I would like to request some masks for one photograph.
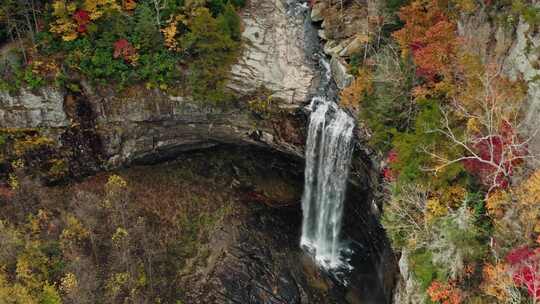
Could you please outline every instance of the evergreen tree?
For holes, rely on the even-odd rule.
[[[137,8],[135,14],[135,22],[134,27],[132,33],[132,42],[142,50],[152,50],[162,45],[161,38],[159,31],[155,22],[154,10],[146,3],[141,3]]]
[[[241,37],[241,28],[240,19],[234,8],[232,4],[228,3],[225,7],[222,14],[218,17],[218,21],[220,29],[227,35],[232,39],[236,41],[239,41]]]

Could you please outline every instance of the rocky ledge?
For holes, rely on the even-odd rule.
[[[302,155],[304,137],[305,118],[300,109],[308,100],[317,83],[318,73],[305,48],[305,8],[298,10],[281,0],[266,1],[256,0],[248,3],[242,14],[244,48],[242,55],[237,64],[232,67],[230,87],[239,98],[235,104],[223,105],[211,105],[193,101],[189,97],[171,96],[158,90],[150,90],[143,87],[133,87],[121,93],[103,86],[94,87],[81,80],[82,93],[71,93],[58,88],[46,87],[36,91],[22,90],[16,95],[0,93],[0,128],[21,130],[30,128],[37,129],[46,136],[53,139],[59,147],[73,146],[81,154],[92,154],[97,167],[111,168],[141,160],[148,161],[169,157],[181,151],[210,147],[220,143],[251,144],[270,147],[289,154]],[[65,134],[70,132],[80,134],[75,142],[72,135],[67,141]],[[89,136],[93,138],[91,144],[82,138]],[[254,100],[260,103],[254,107],[249,104]]]

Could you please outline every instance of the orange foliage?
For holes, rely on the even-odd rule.
[[[499,219],[503,217],[508,207],[511,202],[511,195],[505,190],[498,189],[488,194],[486,201],[486,207],[489,215],[496,219]]]
[[[483,281],[481,287],[485,294],[489,295],[495,298],[502,303],[506,303],[510,297],[510,289],[514,286],[512,278],[509,274],[510,272],[508,265],[505,263],[498,263],[494,265],[490,264],[486,264],[483,269]]]
[[[457,304],[461,303],[461,294],[459,290],[455,286],[455,284],[451,283],[444,283],[437,281],[433,281],[429,288],[428,288],[427,292],[432,302],[438,302],[444,304]]]
[[[187,21],[185,15],[177,15],[175,16],[171,16],[167,26],[161,30],[164,36],[166,46],[169,50],[174,51],[180,51],[181,49],[177,37],[179,33],[179,24],[186,24]]]
[[[519,187],[517,190],[517,194],[519,199],[519,204],[517,207],[519,219],[525,235],[531,236],[536,235],[540,236],[540,169],[538,169],[524,182]]]
[[[53,15],[55,19],[50,28],[50,32],[60,35],[64,41],[71,41],[77,39],[80,34],[86,33],[88,25],[93,21],[98,19],[107,11],[118,10],[119,7],[115,0],[86,0],[82,1],[64,0],[56,0],[52,3],[53,11]]]
[[[426,93],[426,89],[435,89],[444,93],[449,89],[447,82],[451,82],[457,54],[457,49],[459,42],[456,31],[457,28],[456,23],[448,18],[439,2],[435,0],[417,0],[406,6],[400,10],[399,16],[405,22],[405,26],[400,30],[392,34],[401,47],[403,56],[407,57],[411,56],[417,68],[416,73],[426,81],[426,87],[415,89],[416,95],[422,95]]]
[[[350,86],[342,90],[340,102],[342,106],[356,110],[358,110],[358,107],[365,94],[371,91],[372,88],[371,77],[370,73],[366,70],[359,71],[359,76],[352,82]]]

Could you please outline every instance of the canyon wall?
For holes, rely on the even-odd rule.
[[[244,27],[242,56],[232,68],[229,86],[236,94],[237,100],[234,104],[214,105],[181,96],[171,96],[159,90],[151,90],[141,86],[132,87],[120,92],[106,86],[95,86],[81,80],[82,92],[75,93],[52,87],[47,87],[32,91],[24,88],[17,94],[0,93],[0,128],[24,130],[30,128],[39,129],[41,133],[54,139],[60,147],[73,144],[62,140],[64,134],[74,127],[95,135],[97,146],[86,149],[99,154],[105,168],[117,167],[138,160],[150,160],[169,156],[180,151],[209,147],[220,143],[251,144],[270,147],[289,154],[302,156],[304,138],[305,116],[300,108],[307,102],[318,81],[318,72],[306,49],[305,6],[293,7],[281,0],[265,1],[249,1],[241,15]],[[254,110],[249,106],[249,102],[257,98],[264,100],[272,99],[271,108]]]

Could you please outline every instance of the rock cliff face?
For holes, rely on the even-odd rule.
[[[47,127],[51,128],[62,127],[67,127],[69,122],[63,108],[63,93],[57,90],[48,89],[43,89],[36,93],[23,89],[16,98],[4,92],[0,92],[0,127],[15,128],[24,128]]]
[[[537,30],[522,20],[518,20],[515,26],[508,26],[492,20],[486,11],[481,10],[474,14],[460,18],[459,27],[459,33],[465,38],[467,50],[479,55],[485,63],[499,64],[502,68],[502,72],[512,79],[522,79],[527,84],[527,99],[523,108],[524,119],[521,127],[534,136],[529,147],[533,153],[540,154],[540,134],[537,130],[537,118],[540,113],[540,86],[538,82],[540,71],[538,49],[540,45],[540,35]]]
[[[360,53],[365,46],[369,39],[369,34],[373,29],[373,25],[370,20],[369,16],[377,16],[380,9],[381,1],[375,0],[353,1],[348,0],[332,2],[315,0],[311,12],[311,19],[315,22],[320,22],[320,29],[317,34],[323,41],[325,54],[331,57],[331,71],[338,87],[342,89],[348,86],[354,78],[348,72],[346,60],[353,55]]]
[[[524,126],[531,134],[535,135],[531,142],[530,149],[536,154],[540,154],[540,134],[538,124],[538,118],[540,115],[540,56],[538,50],[540,46],[540,34],[532,28],[527,23],[520,21],[516,30],[515,36],[515,40],[510,50],[506,61],[508,73],[514,77],[521,77],[527,82],[528,90],[527,105],[524,112],[525,114]]]
[[[44,88],[37,91],[22,90],[16,97],[3,92],[0,96],[0,128],[38,128],[48,136],[58,140],[64,132],[81,123],[80,114],[92,116],[92,124],[85,125],[85,131],[95,133],[101,142],[99,153],[105,167],[114,167],[138,160],[151,160],[157,157],[167,157],[179,151],[209,147],[220,143],[253,144],[270,147],[289,154],[302,155],[305,121],[300,108],[308,99],[317,82],[318,72],[304,49],[306,7],[289,7],[283,0],[263,1],[250,1],[242,13],[244,50],[237,64],[232,67],[230,86],[238,95],[238,102],[233,105],[208,105],[203,102],[195,102],[186,97],[173,97],[159,91],[154,91],[143,88],[132,88],[127,92],[120,93],[104,88],[96,88],[82,82],[83,94],[73,94],[51,87]],[[248,107],[247,102],[261,91],[266,92],[264,98],[272,97],[278,110],[263,119]],[[58,141],[59,146],[69,144]]]
[[[269,1],[249,1],[246,8],[242,13],[242,18],[244,27],[243,36],[245,42],[243,55],[237,64],[232,67],[232,79],[230,87],[239,92],[245,94],[261,87],[268,89],[272,92],[272,97],[284,100],[282,107],[294,108],[306,100],[316,87],[315,79],[317,74],[311,61],[307,56],[305,50],[308,39],[306,39],[307,33],[304,27],[306,6],[295,2],[286,3],[282,0],[271,0]]]

